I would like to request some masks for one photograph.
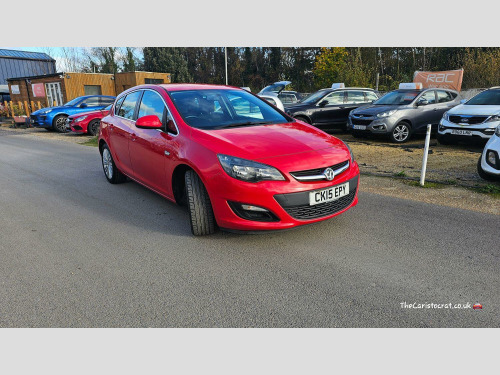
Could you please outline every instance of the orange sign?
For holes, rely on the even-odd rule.
[[[415,71],[413,82],[421,82],[424,88],[447,88],[455,90],[460,91],[462,83],[463,75],[463,69],[458,70],[443,71],[433,72]]]

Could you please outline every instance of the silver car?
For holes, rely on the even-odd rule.
[[[433,130],[437,130],[438,125],[444,113],[461,102],[457,91],[446,89],[429,88],[431,89],[402,89],[391,91],[370,105],[364,106],[351,111],[349,117],[349,127],[354,137],[359,137],[370,134],[387,134],[394,143],[402,143],[407,141],[411,138],[412,134],[425,132],[427,125],[432,124]]]

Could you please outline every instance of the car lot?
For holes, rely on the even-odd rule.
[[[212,237],[196,238],[191,236],[186,211],[133,182],[115,186],[109,185],[104,178],[97,149],[66,142],[27,136],[5,131],[0,134],[1,207],[0,326],[111,326],[172,327],[176,326],[345,327],[500,327],[498,287],[499,289],[498,216],[384,196],[360,190],[360,205],[335,219],[291,231],[242,236],[221,232]],[[410,310],[399,307],[404,301],[428,303],[483,303],[483,310]]]

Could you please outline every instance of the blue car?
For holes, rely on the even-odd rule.
[[[32,126],[45,128],[49,130],[55,130],[59,132],[66,132],[67,130],[65,122],[67,117],[74,114],[98,110],[106,107],[115,102],[115,96],[93,95],[89,95],[87,96],[82,96],[74,99],[61,106],[43,108],[32,113],[30,117]]]

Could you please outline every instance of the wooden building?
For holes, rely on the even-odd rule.
[[[171,77],[169,73],[142,72],[137,71],[135,72],[126,72],[113,74],[93,73],[78,73],[74,72],[56,73],[34,76],[7,78],[11,99],[14,103],[27,101],[27,103],[40,101],[43,106],[61,105],[77,97],[85,95],[108,95],[115,96],[127,89],[134,86],[142,84],[158,84],[171,82]]]

